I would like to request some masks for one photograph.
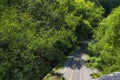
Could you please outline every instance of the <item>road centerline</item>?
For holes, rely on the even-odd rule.
[[[72,70],[70,75],[70,79],[68,80],[72,80],[73,76],[74,70]]]

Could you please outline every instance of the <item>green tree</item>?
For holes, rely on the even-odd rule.
[[[89,44],[89,50],[91,51],[91,55],[92,57],[96,57],[97,60],[98,58],[101,60],[97,61],[95,59],[93,63],[97,63],[97,66],[96,67],[101,70],[103,74],[111,73],[112,72],[116,71],[120,71],[120,65],[119,61],[120,57],[119,51],[120,53],[120,32],[119,28],[120,24],[119,22],[120,18],[120,7],[119,7],[115,9],[114,9],[110,15],[100,23],[100,27],[95,31],[93,36],[94,40]]]
[[[15,80],[26,79],[24,80],[33,79],[40,79],[50,71],[51,68],[55,66],[54,62],[57,61],[57,62],[63,58],[65,52],[71,52],[67,50],[72,47],[71,42],[70,44],[69,38],[71,38],[71,40],[75,40],[75,37],[73,37],[73,32],[72,34],[71,30],[67,30],[63,27],[60,25],[58,25],[54,22],[56,21],[58,17],[57,15],[60,15],[59,11],[56,10],[58,9],[53,10],[53,12],[49,14],[49,12],[46,12],[46,9],[48,9],[48,11],[53,9],[54,7],[49,9],[48,5],[48,3],[46,8],[43,4],[45,10],[44,9],[45,14],[38,13],[43,16],[39,16],[35,17],[35,15],[30,12],[29,11],[29,5],[28,8],[28,12],[22,12],[24,11],[18,8],[20,7],[14,7],[19,5],[14,5],[13,7],[12,5],[5,8],[5,10],[1,11],[0,27],[1,29],[0,30],[1,38],[0,38],[1,62],[0,68],[1,72],[0,71],[1,76],[0,79],[5,80]],[[58,20],[58,23],[62,24],[64,23],[64,19],[63,22],[61,19],[60,23]],[[43,18],[43,20],[39,20],[39,18]],[[62,50],[60,46],[64,47],[62,48]],[[57,27],[61,27],[62,28],[57,28]],[[54,16],[52,15],[56,15],[56,17]],[[40,3],[42,4],[41,2],[37,2]],[[27,77],[26,75],[27,73]]]
[[[38,71],[35,69],[39,69],[39,67],[33,67],[40,65],[40,64],[39,60],[34,60],[38,57],[36,55],[32,54],[33,53],[29,51],[27,45],[35,38],[35,28],[34,24],[30,15],[26,13],[19,13],[18,10],[11,8],[9,9],[11,10],[5,10],[2,14],[0,21],[0,49],[2,53],[0,55],[1,62],[0,69],[0,79],[5,80],[11,80],[28,79],[32,79],[36,77],[38,77],[38,75],[32,75],[35,74],[41,74],[36,72]],[[28,75],[30,77],[27,77]],[[27,73],[27,76],[26,75]]]
[[[104,7],[105,11],[105,16],[108,16],[114,8],[118,7],[120,4],[120,0],[89,0],[95,2],[96,4],[100,6],[101,5]]]
[[[95,6],[95,4],[88,1],[87,2],[83,0],[78,1],[76,0],[26,0],[2,0],[0,3],[0,56],[0,79],[5,80],[21,80],[19,79],[27,80],[31,79],[35,80],[42,79],[55,65],[73,50],[77,47],[79,42],[85,37],[92,33],[94,27],[96,27],[99,22],[102,18],[103,9],[100,7]]]
[[[72,20],[67,20],[69,25],[74,23],[70,23],[72,22],[75,22],[74,26],[76,26],[75,29],[75,34],[77,37],[78,41],[82,41],[81,40],[89,37],[89,35],[90,37],[95,27],[97,27],[97,25],[102,19],[103,18],[102,15],[104,12],[102,7],[98,7],[94,5],[96,4],[89,1],[81,0],[73,0],[75,1],[70,3],[72,3],[75,5],[71,5],[72,7],[72,9],[71,14],[68,14],[69,18],[67,18]]]

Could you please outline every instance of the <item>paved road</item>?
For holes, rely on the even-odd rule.
[[[63,76],[65,79],[66,80],[93,80],[90,75],[93,71],[88,68],[85,66],[84,65],[85,59],[88,53],[87,47],[88,43],[88,41],[83,41],[80,49],[81,50],[77,50],[71,58],[66,62],[64,66],[60,71],[61,74],[63,74]]]

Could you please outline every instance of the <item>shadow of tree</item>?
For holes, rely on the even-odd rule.
[[[88,54],[88,49],[87,51],[88,42],[90,41],[83,41],[81,44],[81,48],[79,50],[75,51],[74,55],[72,56],[67,65],[65,63],[64,67],[68,67],[72,69],[81,69],[81,67],[85,64],[85,60],[82,59],[82,55],[84,54]]]
[[[69,64],[64,66],[64,67],[68,67],[72,69],[81,69],[82,65],[83,66],[85,62],[82,58],[81,60],[81,54],[79,54],[70,59]]]

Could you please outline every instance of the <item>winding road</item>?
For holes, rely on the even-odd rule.
[[[87,46],[89,42],[90,41],[82,41],[82,44],[80,49],[75,52],[73,56],[70,56],[72,57],[68,60],[60,71],[61,75],[62,73],[65,80],[93,80],[90,75],[92,72],[93,74],[93,70],[92,70],[88,68],[84,65],[85,60],[88,53]]]

